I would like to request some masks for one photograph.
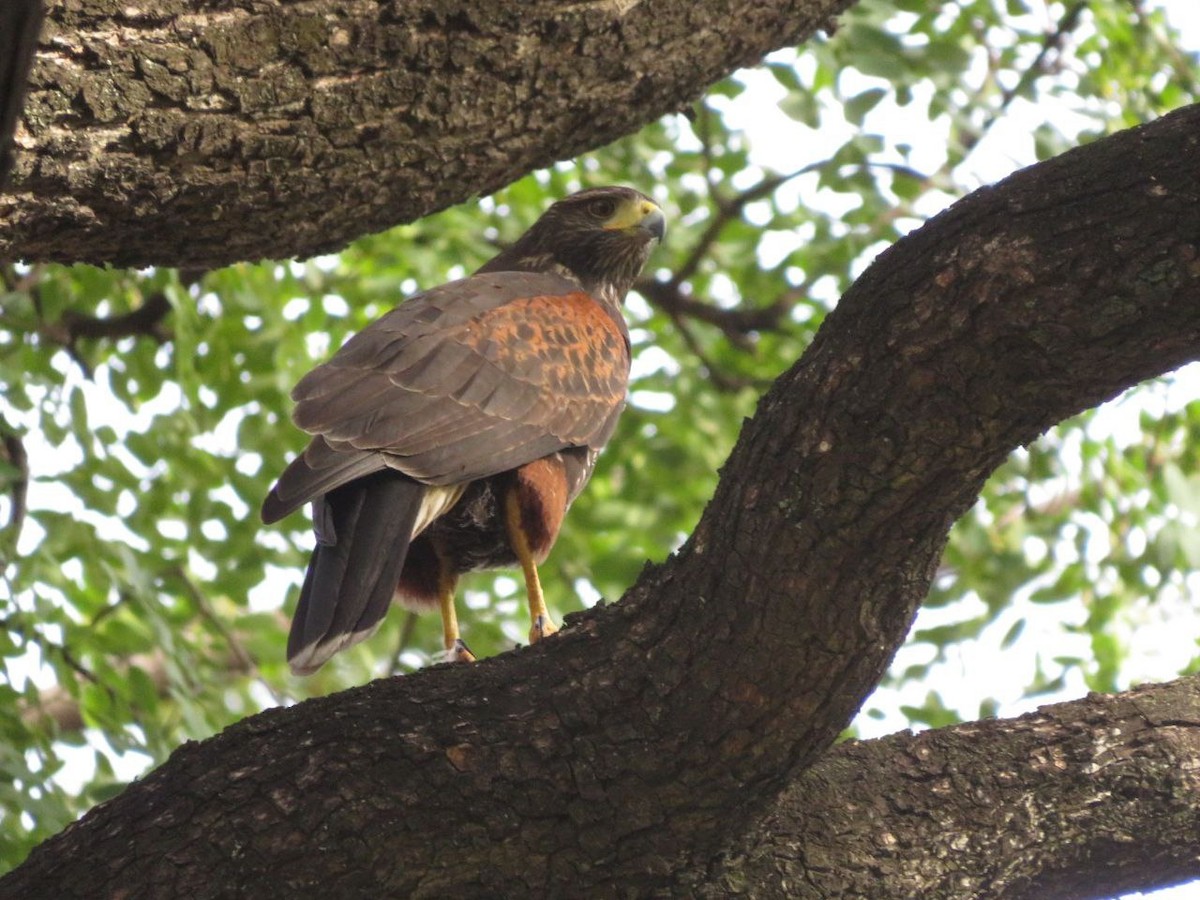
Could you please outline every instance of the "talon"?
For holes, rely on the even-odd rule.
[[[475,656],[463,640],[456,638],[451,645],[434,656],[434,661],[440,663],[469,663],[477,661]]]
[[[540,614],[535,617],[529,633],[529,640],[531,645],[550,635],[557,633],[559,629],[554,624],[550,619],[548,615]]]

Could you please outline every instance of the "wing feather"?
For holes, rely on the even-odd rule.
[[[315,437],[308,450],[289,466],[265,504],[263,514],[274,519],[354,478],[390,467],[428,484],[455,484],[493,475],[568,447],[600,448],[607,441],[625,396],[630,361],[628,335],[619,312],[608,310],[573,282],[554,274],[499,272],[472,276],[419,295],[399,306],[348,341],[330,361],[303,377],[294,391],[296,423]]]

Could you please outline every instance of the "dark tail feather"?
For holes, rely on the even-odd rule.
[[[297,674],[310,674],[340,650],[369,636],[386,614],[402,570],[414,526],[426,488],[399,472],[385,471],[353,481],[314,502],[328,505],[327,509],[315,511],[314,519],[323,526],[318,529],[318,544],[311,559],[288,640],[287,654],[292,670]]]

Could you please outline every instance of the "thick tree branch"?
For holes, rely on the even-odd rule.
[[[919,734],[901,733],[881,740],[837,746],[799,779],[758,829],[746,852],[729,859],[707,888],[709,897],[752,895],[756,897],[887,897],[1098,898],[1170,885],[1200,875],[1195,839],[1200,829],[1200,679],[1194,678],[1050,706],[1015,720],[989,720]]]
[[[450,4],[437,2],[180,0],[146,10],[113,0],[56,5],[49,14],[26,111],[11,193],[0,197],[0,258],[124,264],[219,265],[239,260],[309,255],[340,248],[348,241],[501,187],[529,171],[602,145],[694,100],[706,86],[774,49],[803,40],[851,0],[711,0],[684,4],[662,0]]]
[[[26,80],[37,44],[37,40],[44,12],[40,0],[7,0],[0,8],[0,191],[6,183],[12,159],[12,137],[25,95]]]
[[[783,789],[824,752],[883,673],[924,595],[952,522],[973,502],[985,478],[1011,451],[1062,419],[1200,355],[1200,181],[1199,105],[1073,151],[972,195],[886,251],[844,297],[803,358],[765,397],[725,468],[718,491],[689,542],[666,564],[650,568],[620,603],[578,615],[555,639],[472,666],[440,667],[251,718],[209,741],[183,748],[164,766],[37,852],[4,886],[14,896],[69,896],[134,889],[164,896],[333,889],[344,895],[458,896],[524,893],[569,884],[577,892],[636,894],[698,885],[718,854],[738,846]]]

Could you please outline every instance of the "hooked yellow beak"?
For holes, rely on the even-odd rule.
[[[607,230],[618,230],[628,232],[639,230],[647,232],[658,241],[662,241],[665,235],[665,217],[661,209],[651,201],[642,199],[624,203],[603,227]]]

